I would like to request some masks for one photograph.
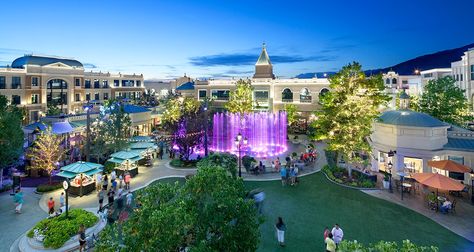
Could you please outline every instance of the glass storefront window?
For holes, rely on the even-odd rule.
[[[404,160],[405,172],[410,173],[422,173],[423,171],[423,160],[418,158],[404,157]]]

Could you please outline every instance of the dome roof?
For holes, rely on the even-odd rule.
[[[25,55],[25,56],[15,59],[12,63],[11,67],[14,68],[22,68],[26,65],[37,65],[42,66],[51,64],[56,63],[62,63],[72,67],[83,67],[82,63],[76,60],[72,59],[67,59],[56,57],[50,57],[31,55]]]
[[[387,111],[382,114],[379,118],[381,123],[386,124],[397,125],[401,126],[422,127],[445,127],[449,125],[427,114],[413,111],[409,110],[390,110],[392,111]]]

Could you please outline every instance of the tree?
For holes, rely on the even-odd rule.
[[[196,165],[198,169],[200,169],[204,167],[220,167],[228,171],[228,172],[231,176],[235,178],[237,174],[237,164],[238,160],[236,155],[228,153],[212,153],[205,157],[199,161]]]
[[[253,104],[252,97],[253,88],[250,80],[243,80],[241,79],[237,81],[235,90],[230,91],[229,97],[229,101],[225,105],[225,109],[233,113],[238,113],[242,114],[252,112],[253,108]]]
[[[193,98],[187,97],[188,98],[180,97],[169,99],[165,105],[166,109],[163,115],[162,121],[164,128],[174,135],[174,143],[178,146],[179,150],[178,150],[181,155],[181,159],[185,161],[189,161],[189,158],[195,148],[201,144],[205,125],[204,109],[202,107],[200,102]]]
[[[289,125],[291,126],[295,121],[296,123],[297,117],[297,106],[294,104],[285,104],[284,106],[284,110],[285,110],[287,114],[287,118],[288,124]]]
[[[373,121],[379,116],[381,107],[387,104],[390,98],[384,94],[384,84],[380,75],[373,76],[369,78],[366,77],[359,63],[354,62],[342,68],[342,70],[330,78],[330,91],[321,97],[322,107],[321,111],[316,112],[316,120],[314,120],[311,127],[314,131],[312,135],[314,140],[327,140],[327,150],[336,152],[336,161],[339,154],[348,160],[353,161],[354,158],[353,153],[357,151],[369,151],[370,147],[366,138],[370,135]]]
[[[62,111],[61,109],[57,107],[57,105],[49,103],[48,102],[47,109],[47,113],[45,113],[49,116],[52,116],[59,115],[63,112]]]
[[[17,106],[9,105],[6,97],[0,94],[0,188],[4,187],[3,186],[3,169],[10,167],[14,163],[16,162],[22,153],[23,141],[24,135],[21,127],[22,119],[22,114],[21,110]]]
[[[51,185],[51,174],[53,170],[57,167],[57,163],[60,161],[63,156],[64,152],[63,148],[61,146],[62,139],[60,136],[53,134],[50,127],[40,133],[35,141],[29,150],[28,156],[30,159],[32,164],[28,169],[40,169],[44,170],[48,173],[49,177],[49,182]]]
[[[93,134],[93,138],[91,151],[97,158],[99,162],[111,153],[124,149],[128,146],[128,140],[130,136],[131,120],[128,114],[124,110],[123,104],[120,102],[115,100],[111,100],[102,107],[98,117],[94,123],[92,128]]]
[[[421,112],[426,113],[443,121],[460,126],[465,126],[467,122],[473,120],[473,116],[470,112],[470,105],[467,99],[464,95],[465,91],[455,85],[455,81],[450,75],[436,80],[430,80],[425,87],[418,104],[419,110]]]
[[[228,175],[227,171],[220,167],[201,167],[195,176],[188,179],[184,185],[161,183],[155,183],[138,192],[137,199],[143,204],[123,225],[123,244],[119,244],[118,240],[113,238],[113,227],[102,232],[97,247],[99,251],[183,251],[187,248],[191,251],[256,251],[259,240],[259,226],[261,219],[257,217],[257,213],[254,207],[254,202],[245,198],[246,193],[242,179],[236,179]]]

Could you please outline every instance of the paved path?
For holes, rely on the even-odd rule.
[[[13,196],[10,195],[11,191],[5,192],[0,194],[0,252],[9,251],[10,244],[11,244],[20,236],[41,220],[47,217],[47,213],[41,210],[38,206],[38,201],[42,196],[34,193],[35,188],[22,188],[24,195],[24,202],[21,214],[15,214],[14,209]]]

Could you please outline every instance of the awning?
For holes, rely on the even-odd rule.
[[[103,167],[103,165],[95,163],[79,161],[80,162],[73,163],[63,167],[59,170],[64,171],[65,171],[76,174],[85,173],[92,170],[98,169],[102,169]]]
[[[149,136],[135,136],[131,138],[131,142],[154,142],[153,138]]]
[[[72,132],[73,130],[72,126],[70,125],[68,121],[63,121],[65,122],[56,122],[52,124],[52,133],[55,134],[63,134]]]
[[[138,143],[134,143],[130,144],[130,148],[133,149],[148,149],[152,148],[156,149],[157,147],[154,143],[148,142],[136,142]]]
[[[98,173],[102,172],[102,169],[96,169],[92,170],[85,172],[86,175],[91,176]]]
[[[132,159],[140,156],[142,152],[143,151],[137,150],[130,150],[128,151],[121,151],[111,154],[111,157],[119,159],[124,159],[122,160],[128,159]]]
[[[438,161],[428,161],[428,166],[452,172],[465,173],[470,172],[471,170],[471,168],[465,165],[460,164],[451,160],[440,160]]]
[[[70,172],[66,171],[62,171],[57,174],[55,175],[62,177],[70,179],[74,178],[77,174]]]
[[[107,160],[107,161],[119,164],[121,164],[126,161],[124,160],[129,160],[131,162],[136,162],[144,158],[140,156],[139,156],[132,158],[128,159],[124,159],[114,158],[113,157]]]

